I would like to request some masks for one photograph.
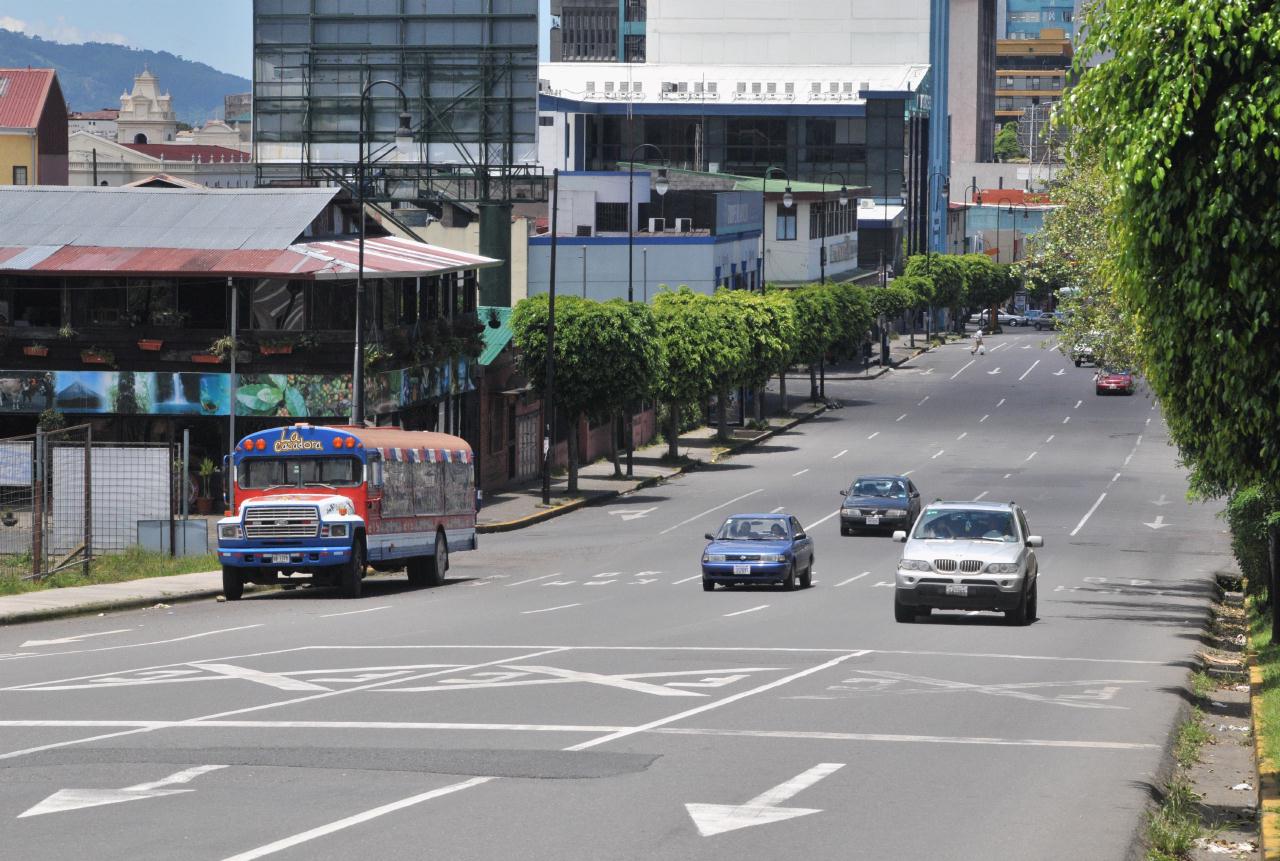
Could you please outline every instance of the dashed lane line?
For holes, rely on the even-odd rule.
[[[876,437],[880,434],[880,431],[876,431],[869,435],[867,439],[870,440],[874,439]]]
[[[841,587],[865,577],[872,573],[868,571],[865,571],[857,575],[851,577],[839,583],[835,584],[836,589],[837,588]]]
[[[918,402],[917,406],[922,406],[929,400],[931,396],[926,395],[922,400]]]
[[[1082,518],[1075,528],[1068,535],[1074,537],[1084,526],[1106,497],[1106,492],[1102,492],[1094,504]]]
[[[1066,424],[1070,422],[1070,416],[1064,417],[1062,424]]]
[[[985,414],[979,421],[979,423],[982,423],[986,421],[990,416],[989,414]]]
[[[820,519],[809,526],[805,527],[806,531],[811,531],[822,524],[839,514],[839,509],[836,510]]]
[[[751,613],[768,608],[771,605],[760,605],[755,607],[729,613],[723,614],[725,618]]]
[[[988,495],[989,491],[984,491],[975,497],[973,501],[977,502],[981,500]]]
[[[1055,437],[1056,436],[1051,434],[1045,441],[1045,444],[1051,443]]]
[[[1024,462],[1028,462],[1034,458],[1038,452],[1033,451],[1026,457]]]
[[[1006,398],[1002,398],[997,402],[996,407],[998,408],[1002,406],[1006,401]]]
[[[390,604],[371,608],[327,614],[323,614],[318,618],[329,618],[374,612],[391,608]]]
[[[581,606],[581,603],[573,603],[571,604],[561,605],[542,609],[523,611],[521,612],[525,615],[543,613],[549,612]]]
[[[952,375],[950,379],[954,380],[962,373],[976,362],[976,359],[971,359],[971,361],[963,366],[956,372]]]
[[[906,418],[908,414],[902,414],[894,421],[896,422],[900,422]]]
[[[836,454],[832,456],[832,459],[837,459],[843,456],[848,453],[848,449],[845,449]]]
[[[810,471],[809,467],[798,471],[792,474],[792,477],[797,477],[805,474]]]
[[[672,585],[679,585],[695,580],[700,579],[701,575],[697,574],[674,582]]]
[[[936,459],[945,453],[945,450],[939,450],[938,452],[933,455],[932,455],[931,459]]]
[[[969,432],[963,432],[957,437],[957,441],[960,441],[967,437],[968,433]]]
[[[1083,401],[1081,400],[1077,400],[1076,404],[1074,405],[1073,409],[1077,409],[1082,405]]]
[[[741,495],[701,512],[662,531],[658,534],[663,535],[695,521],[706,515],[726,507],[756,494],[763,492],[764,488],[760,488]]]

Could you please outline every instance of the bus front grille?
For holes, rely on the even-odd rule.
[[[282,538],[313,538],[318,535],[319,521],[318,508],[311,506],[273,506],[271,507],[247,507],[244,516],[245,537],[249,539]]]

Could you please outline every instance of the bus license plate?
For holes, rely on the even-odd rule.
[[[967,595],[968,588],[967,584],[948,584],[945,588],[946,595],[966,597]]]
[[[866,516],[865,521],[866,525],[870,526],[879,525],[880,521],[880,516]]]
[[[287,564],[291,562],[291,555],[287,553],[282,554],[269,554],[269,561],[272,563],[283,564]]]
[[[751,566],[748,564],[735,564],[733,567],[733,573],[736,575],[751,575]]]

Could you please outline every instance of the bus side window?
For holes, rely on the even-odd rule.
[[[433,462],[417,463],[414,484],[414,505],[415,513],[419,515],[438,515],[444,512],[441,495],[441,484],[443,464]]]

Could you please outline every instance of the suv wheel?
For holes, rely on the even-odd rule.
[[[895,596],[894,603],[894,617],[896,622],[901,623],[911,623],[915,621],[916,617],[916,608],[905,605]]]
[[[1038,585],[1033,581],[1027,601],[1027,610],[1026,619],[1028,624],[1038,619],[1037,611],[1038,597]]]
[[[1021,594],[1017,605],[1014,609],[1005,611],[1005,620],[1007,624],[1015,626],[1025,626],[1028,622],[1029,618],[1028,614],[1030,589]]]

